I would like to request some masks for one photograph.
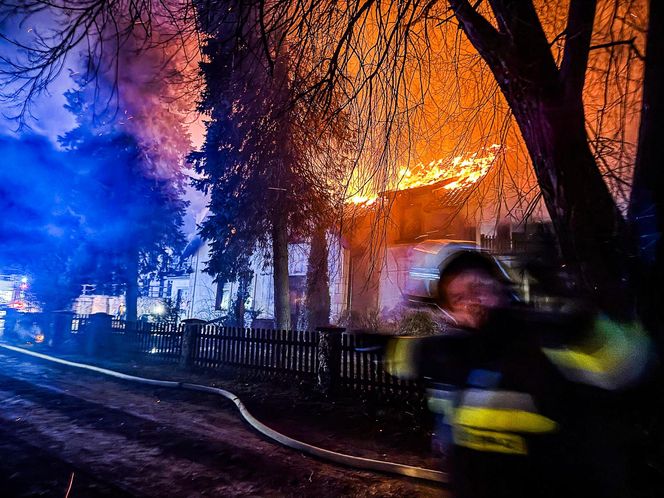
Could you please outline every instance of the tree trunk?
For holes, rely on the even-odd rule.
[[[126,318],[126,322],[137,322],[137,317],[138,284],[138,276],[139,272],[138,263],[138,251],[130,250],[127,258],[126,275],[126,291],[125,296]]]
[[[329,326],[330,310],[330,300],[328,266],[328,253],[326,237],[326,232],[324,228],[319,228],[313,233],[308,261],[307,276],[307,294],[306,298],[307,306],[307,326],[309,330],[314,330],[318,327]]]
[[[664,244],[661,237],[664,232],[664,175],[662,171],[662,158],[659,149],[664,140],[664,100],[661,87],[664,83],[664,38],[661,33],[664,20],[664,7],[661,1],[651,1],[649,7],[649,22],[647,38],[642,110],[637,154],[630,203],[629,217],[638,245],[637,297],[639,314],[647,328],[653,332],[660,345],[664,345],[664,318],[662,304],[664,300],[663,284],[664,280]]]
[[[289,296],[288,246],[288,238],[286,225],[284,220],[277,216],[275,216],[272,229],[272,244],[273,266],[274,292],[274,303],[275,325],[277,329],[285,330],[289,330],[291,325],[290,320],[291,316]]]
[[[628,293],[629,262],[631,254],[627,226],[604,181],[588,144],[582,104],[567,102],[561,95],[548,99],[542,99],[514,88],[519,83],[515,83],[505,92],[530,154],[541,191],[556,232],[563,256],[571,271],[579,277],[581,285],[589,297],[603,309],[618,316],[626,315],[630,308]]]
[[[243,329],[245,325],[244,320],[244,311],[245,313],[244,304],[244,293],[241,295],[242,289],[238,289],[238,294],[237,299],[235,303],[235,317],[237,322],[237,326]],[[240,280],[240,287],[243,287],[243,282]]]
[[[245,321],[246,306],[244,306],[249,295],[249,286],[253,275],[252,271],[247,268],[238,273],[238,287],[236,297],[233,306],[233,313],[235,317],[235,326],[243,328],[246,326]]]

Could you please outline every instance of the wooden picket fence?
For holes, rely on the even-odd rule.
[[[200,328],[194,339],[194,347],[193,366],[204,369],[214,369],[228,366],[255,370],[276,375],[296,374],[308,377],[315,377],[318,367],[317,348],[319,335],[315,332],[223,327],[208,324]]]
[[[126,333],[135,337],[132,345],[135,351],[143,355],[151,360],[158,360],[175,363],[179,361],[181,353],[183,331],[184,325],[180,324],[166,323],[144,323],[138,322],[134,330]]]
[[[230,368],[259,373],[268,377],[288,379],[293,376],[315,382],[319,369],[319,343],[320,333],[316,331],[301,331],[226,327],[213,324],[204,324],[195,327],[190,365],[198,370],[211,371]],[[337,384],[341,391],[367,394],[371,396],[401,399],[423,399],[423,388],[419,383],[401,380],[390,375],[385,371],[383,355],[380,350],[366,350],[360,347],[363,342],[361,336],[339,332],[340,336]],[[116,318],[110,320],[110,335],[114,337],[113,344],[122,344],[123,349],[136,357],[178,364],[181,358],[185,324],[136,322],[129,324]],[[83,335],[92,322],[91,317],[75,315],[72,320],[71,334]]]
[[[359,347],[364,345],[363,336],[343,333],[342,337],[341,354],[341,367],[340,378],[341,384],[346,390],[364,392],[377,397],[408,399],[415,399],[422,398],[424,391],[422,385],[418,382],[403,380],[388,374],[384,368],[385,364],[382,352],[376,350],[368,351]]]

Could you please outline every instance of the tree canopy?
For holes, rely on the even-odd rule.
[[[493,142],[494,136],[511,136],[512,151],[499,176],[502,182],[516,178],[510,164],[526,157],[534,173],[525,183],[534,179],[553,222],[563,256],[590,298],[606,309],[629,313],[635,286],[641,286],[639,275],[661,274],[661,262],[646,262],[633,233],[635,210],[627,208],[632,174],[637,156],[637,177],[657,178],[644,172],[656,167],[651,155],[638,152],[644,147],[635,130],[654,129],[647,122],[653,114],[641,113],[642,68],[646,65],[645,79],[658,77],[647,69],[657,65],[658,54],[644,49],[660,36],[655,1],[570,0],[556,3],[527,0],[494,0],[472,3],[466,0],[383,2],[372,0],[341,3],[332,0],[232,2],[120,2],[11,0],[8,11],[29,18],[45,6],[64,17],[79,21],[41,36],[37,45],[18,45],[34,58],[30,66],[13,60],[4,74],[15,83],[24,81],[23,96],[45,87],[68,52],[86,40],[92,40],[93,53],[99,50],[104,31],[114,19],[130,17],[134,22],[110,33],[117,38],[127,37],[127,31],[142,33],[147,44],[152,29],[171,22],[173,37],[182,48],[191,48],[202,25],[198,7],[205,6],[205,21],[233,27],[230,32],[257,36],[268,71],[274,73],[285,50],[297,76],[298,100],[320,106],[332,117],[343,109],[358,123],[352,148],[365,163],[368,180],[379,184],[399,173],[399,165],[417,153],[417,141],[431,142],[425,131],[438,127],[451,131],[445,143]],[[638,194],[650,207],[658,201],[661,184],[653,180]],[[532,191],[522,181],[515,181],[516,196]],[[653,241],[648,247],[662,247],[657,233],[642,235]],[[253,9],[254,16],[236,16],[237,12]]]
[[[206,270],[221,282],[247,278],[249,260],[255,251],[269,253],[275,276],[275,308],[288,303],[287,242],[291,240],[309,236],[315,227],[329,223],[339,205],[339,187],[335,179],[340,177],[340,156],[332,157],[330,145],[340,136],[333,136],[333,127],[323,126],[323,116],[296,99],[298,82],[295,78],[293,64],[286,49],[276,56],[270,70],[266,54],[261,50],[259,31],[235,33],[223,24],[210,24],[203,50],[204,58],[200,65],[204,86],[198,110],[207,117],[205,142],[202,149],[191,153],[189,157],[202,177],[194,182],[198,189],[210,194],[209,213],[201,225],[201,235],[210,241],[210,257]],[[246,12],[239,8],[236,15],[251,18],[256,12],[250,8]],[[281,270],[284,274],[280,283],[278,274]],[[276,314],[289,315],[288,309]]]

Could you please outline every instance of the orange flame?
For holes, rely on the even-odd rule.
[[[401,191],[445,182],[442,188],[450,190],[469,187],[485,176],[493,163],[501,147],[499,144],[493,144],[482,152],[486,152],[483,156],[478,152],[468,155],[462,155],[455,157],[450,161],[443,159],[434,160],[426,165],[419,163],[411,168],[407,167],[400,170],[397,179],[384,192]],[[382,194],[371,192],[362,192],[347,198],[347,203],[363,206],[370,206],[375,203]]]

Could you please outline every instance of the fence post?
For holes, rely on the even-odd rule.
[[[12,308],[7,308],[4,318],[3,335],[3,339],[7,341],[18,341],[18,335],[16,332],[16,327],[18,320],[19,316],[19,312]]]
[[[74,313],[66,310],[61,310],[52,312],[51,335],[49,345],[56,350],[60,349],[67,340],[71,338],[72,324]]]
[[[112,316],[106,313],[95,313],[89,316],[89,321],[86,327],[85,334],[85,354],[91,356],[96,356],[107,344],[111,333],[112,321]]]
[[[316,327],[319,334],[318,350],[317,351],[319,361],[317,374],[318,380],[318,387],[327,395],[333,394],[336,390],[340,379],[341,353],[341,344],[342,334],[345,329],[341,327]]]
[[[179,366],[183,368],[189,368],[193,363],[194,357],[195,339],[202,327],[206,323],[203,319],[190,319],[182,320],[183,330],[181,352],[179,362]]]

